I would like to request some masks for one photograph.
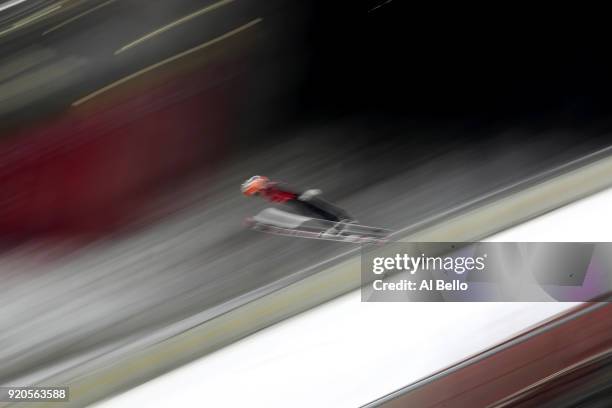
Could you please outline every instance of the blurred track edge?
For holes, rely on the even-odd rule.
[[[559,407],[588,402],[592,398],[609,396],[610,358],[612,354],[612,306],[608,303],[594,303],[581,306],[556,318],[544,323],[482,353],[371,403],[363,407],[460,406],[517,407]]]

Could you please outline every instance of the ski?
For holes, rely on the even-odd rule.
[[[277,235],[352,243],[371,243],[382,244],[388,242],[388,238],[392,231],[386,229],[356,224],[352,223],[341,226],[339,232],[333,229],[338,227],[338,223],[289,213],[280,210],[269,208],[261,212],[254,217],[250,217],[245,220],[247,227],[256,231]]]

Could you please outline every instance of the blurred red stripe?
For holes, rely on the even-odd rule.
[[[210,87],[216,80],[209,75],[200,75],[178,79],[142,94],[125,98],[106,110],[99,109],[86,117],[80,117],[73,111],[69,111],[61,118],[22,130],[0,143],[0,231],[4,234],[26,234],[43,231],[104,229],[121,220],[146,199],[143,193],[168,183],[181,174],[219,156],[227,131],[228,101],[226,90],[219,86]]]

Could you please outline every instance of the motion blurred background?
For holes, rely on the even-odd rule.
[[[360,184],[348,186],[339,173],[330,194],[340,197],[383,177],[390,166],[395,173],[446,150],[477,150],[481,160],[509,149],[522,150],[508,172],[520,169],[523,154],[541,154],[530,147],[541,147],[544,160],[562,148],[586,150],[606,145],[610,84],[608,55],[596,44],[597,35],[568,29],[571,23],[548,20],[544,26],[538,16],[508,21],[493,10],[488,17],[457,18],[450,9],[446,14],[392,1],[352,2],[348,5],[311,2],[229,0],[214,2],[186,1],[63,1],[12,0],[1,3],[0,53],[3,206],[0,221],[4,231],[17,239],[44,232],[95,232],[122,227],[143,215],[143,208],[164,189],[172,189],[192,174],[210,178],[196,189],[203,191],[230,178],[231,165],[260,170],[269,161],[256,159],[261,154],[272,154],[284,164],[270,171],[296,184],[317,171],[320,154],[335,156],[327,177],[307,180],[316,186],[334,178],[333,169],[354,172],[356,167],[373,166]],[[381,159],[381,152],[399,149],[394,161]],[[292,162],[301,176],[287,175]],[[299,159],[310,162],[308,169],[297,163]],[[299,139],[302,144],[282,149]],[[236,174],[236,182],[250,173]]]
[[[258,173],[305,188],[319,188],[364,223],[398,230],[451,210],[594,152],[605,152],[610,143],[611,67],[607,50],[599,44],[596,24],[577,32],[578,16],[560,19],[530,10],[442,9],[388,0],[346,2],[225,0],[63,0],[1,0],[0,7],[0,346],[0,384],[34,384],[99,359],[114,358],[182,329],[222,312],[226,303],[263,288],[281,287],[298,271],[315,272],[313,265],[346,251],[344,244],[304,241],[262,235],[244,229],[241,220],[264,207],[239,194],[240,181]]]

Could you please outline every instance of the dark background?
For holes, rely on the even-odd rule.
[[[367,113],[438,122],[446,120],[469,120],[475,125],[490,123],[542,123],[559,126],[585,125],[594,120],[607,120],[610,106],[611,68],[606,45],[599,43],[607,37],[597,32],[600,27],[594,18],[581,18],[574,9],[561,16],[559,8],[542,10],[507,6],[498,9],[474,8],[450,8],[442,3],[425,7],[419,2],[385,1],[379,0],[356,2],[315,2],[307,44],[311,53],[310,69],[303,84],[301,106],[313,114],[328,115]]]

